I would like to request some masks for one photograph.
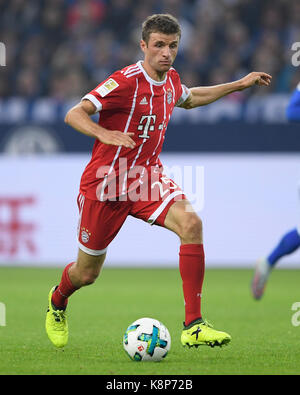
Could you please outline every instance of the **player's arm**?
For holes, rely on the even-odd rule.
[[[103,143],[109,145],[124,146],[128,148],[134,148],[136,144],[131,137],[135,133],[128,133],[126,134],[120,131],[116,130],[108,130],[93,121],[90,116],[96,113],[96,107],[90,100],[84,99],[78,104],[71,108],[68,112],[65,117],[65,122],[72,127],[78,131],[86,135],[97,139]]]
[[[241,79],[233,82],[213,86],[203,87],[198,87],[190,88],[190,94],[188,97],[180,106],[186,109],[189,109],[208,104],[213,102],[229,94],[237,91],[241,91],[254,85],[265,86],[269,86],[272,78],[270,75],[262,72],[252,72]]]

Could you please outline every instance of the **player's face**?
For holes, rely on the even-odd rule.
[[[178,34],[174,34],[168,35],[162,33],[154,32],[150,34],[148,43],[142,40],[141,41],[141,48],[145,55],[145,62],[151,69],[157,73],[164,73],[168,71],[172,65],[176,57],[178,50],[179,42],[179,38]]]

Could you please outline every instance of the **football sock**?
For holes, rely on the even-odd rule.
[[[300,236],[297,229],[296,228],[291,231],[285,234],[281,239],[279,243],[276,247],[267,258],[268,261],[271,266],[274,266],[280,258],[286,255],[290,254],[296,250],[300,247]]]
[[[183,292],[185,304],[185,327],[195,320],[201,318],[201,295],[205,269],[205,258],[203,244],[185,244],[180,246],[179,259],[179,268],[183,286]]]
[[[62,275],[60,283],[52,295],[52,302],[54,306],[58,309],[65,309],[67,305],[68,301],[68,297],[72,295],[78,288],[74,287],[69,277],[68,272],[69,268],[73,265],[73,263],[69,263],[65,268]]]

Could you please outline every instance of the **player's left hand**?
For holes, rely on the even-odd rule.
[[[240,80],[242,88],[243,89],[249,88],[250,87],[254,85],[265,86],[269,86],[271,82],[272,76],[266,73],[262,72],[251,72]]]

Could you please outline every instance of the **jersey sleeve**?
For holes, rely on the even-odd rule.
[[[175,104],[176,107],[178,107],[180,106],[186,101],[190,94],[191,93],[189,89],[183,84],[181,84],[182,92],[181,96],[179,98]]]
[[[300,120],[300,82],[297,87],[293,93],[290,100],[286,110],[286,116],[288,121],[294,121],[299,122]]]
[[[83,97],[81,100],[90,100],[94,104],[96,108],[96,112],[104,110],[109,110],[118,109],[122,108],[127,101],[131,93],[132,89],[130,84],[128,80],[120,72],[116,72]]]
[[[170,76],[174,87],[175,93],[175,106],[179,106],[183,104],[189,96],[191,92],[190,91],[185,85],[181,83],[180,77],[176,70],[172,68]]]

